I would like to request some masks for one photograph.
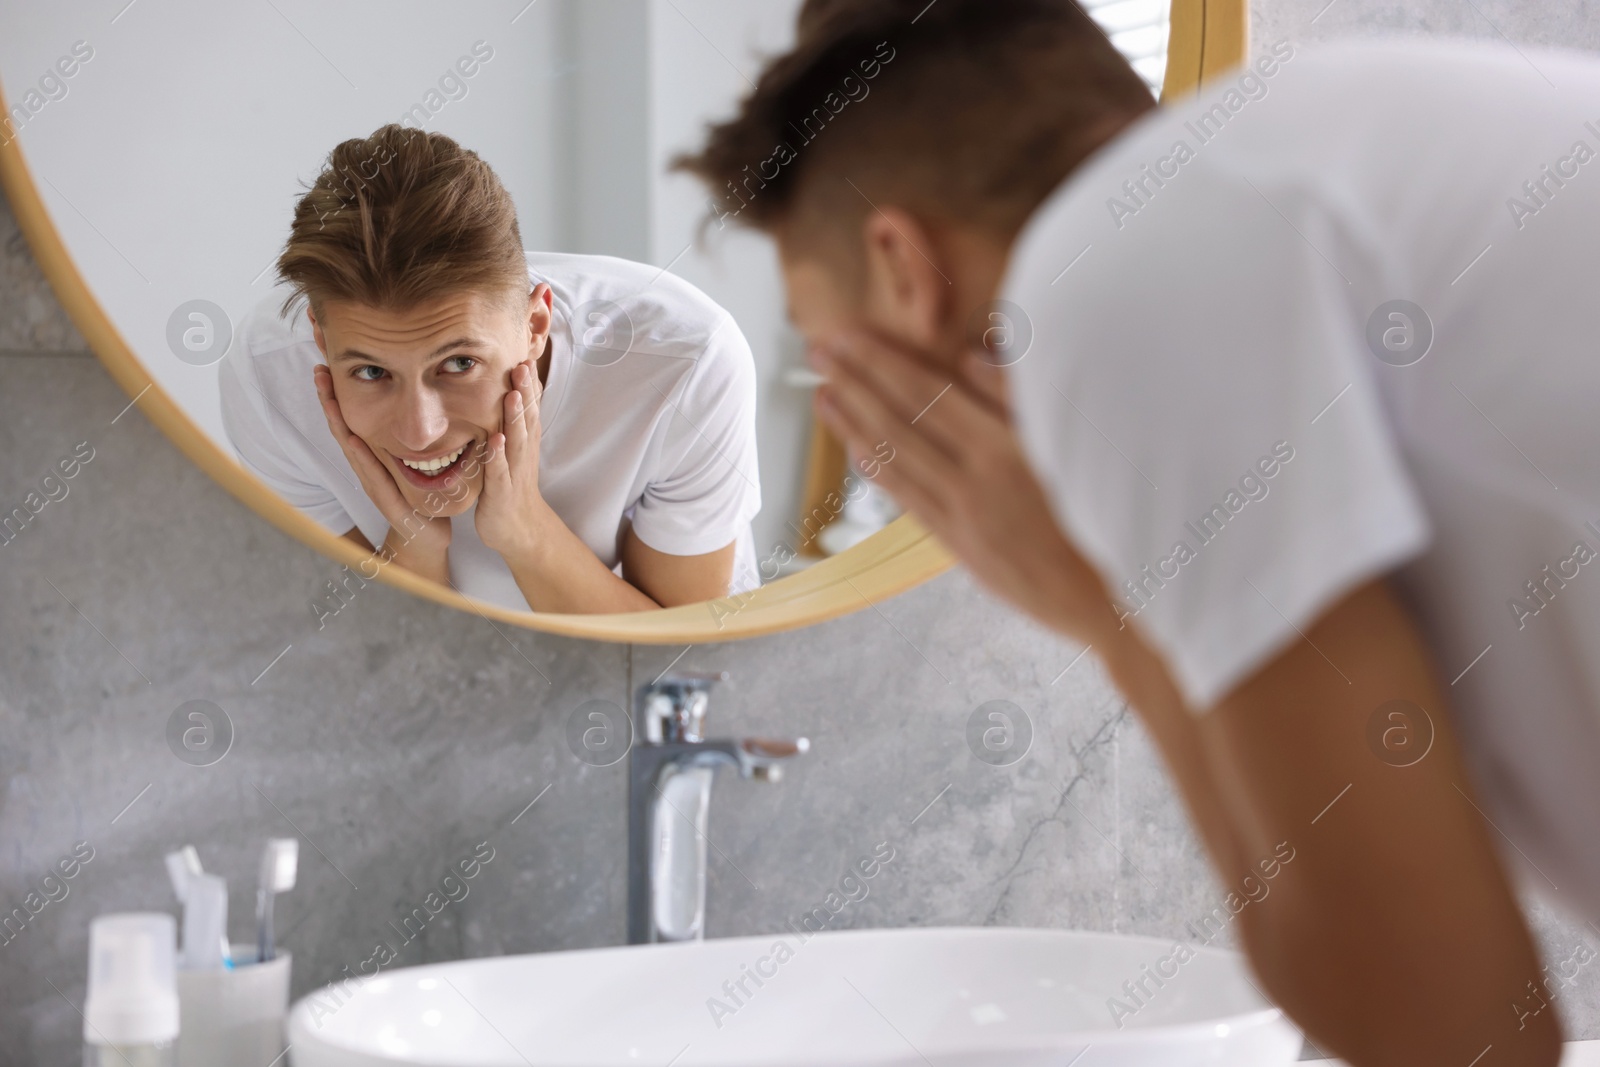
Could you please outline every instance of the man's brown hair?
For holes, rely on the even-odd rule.
[[[701,177],[713,190],[711,205],[714,220],[810,234],[857,222],[876,203],[890,202],[935,217],[965,221],[1009,238],[1060,181],[1114,130],[1155,104],[1147,88],[1090,17],[1069,0],[809,0],[799,13],[796,45],[771,61],[732,119],[712,126],[701,152],[676,158],[673,166]]]
[[[323,170],[296,205],[290,236],[277,262],[279,278],[294,286],[283,310],[304,295],[317,310],[328,300],[353,302],[385,310],[400,310],[449,295],[478,291],[499,300],[528,293],[528,276],[512,198],[486,162],[444,134],[389,123],[364,138],[343,141],[330,152]]]

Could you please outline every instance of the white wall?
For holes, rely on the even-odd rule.
[[[562,95],[557,117],[563,125],[555,148],[560,173],[556,243],[557,250],[619,256],[640,261],[652,261],[650,234],[650,201],[649,24],[644,0],[555,0],[560,32],[555,63]]]

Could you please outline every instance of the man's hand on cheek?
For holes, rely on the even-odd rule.
[[[870,455],[883,441],[892,446],[894,459],[882,465],[876,480],[935,534],[991,591],[1061,632],[1085,641],[1115,617],[1100,580],[1056,526],[1043,491],[1026,462],[1011,426],[1001,372],[975,354],[968,356],[958,378],[919,354],[876,335],[852,334],[812,353],[813,364],[829,379],[816,394],[818,416],[858,455]]]
[[[448,582],[447,555],[451,533],[450,520],[426,508],[415,508],[409,503],[392,475],[362,438],[351,431],[345,422],[334,389],[331,371],[320,363],[314,369],[314,381],[330,432],[343,451],[367,495],[389,524],[390,529],[382,547],[386,556],[410,570],[442,582]]]
[[[541,422],[539,404],[543,392],[531,360],[519,364],[510,371],[510,387],[502,399],[502,431],[490,435],[485,445],[482,488],[476,507],[476,530],[484,543],[507,559],[520,558],[538,547],[541,526],[554,516],[540,494],[538,476]]]

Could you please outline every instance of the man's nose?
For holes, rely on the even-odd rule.
[[[407,391],[402,401],[394,432],[397,442],[407,449],[421,453],[440,441],[448,429],[449,421],[442,399],[435,391],[424,388],[416,388]]]

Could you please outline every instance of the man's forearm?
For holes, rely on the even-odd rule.
[[[554,511],[545,506],[537,523],[527,530],[521,544],[502,553],[525,599],[533,611],[584,614],[618,613],[660,608],[658,603],[607,567],[561,520]]]
[[[450,585],[447,550],[425,549],[419,543],[419,539],[409,537],[403,532],[391,527],[386,536],[382,547],[378,551],[382,559],[396,564],[423,577],[445,585]]]
[[[1109,671],[1158,742],[1223,879],[1231,882],[1286,838],[1298,855],[1274,881],[1271,897],[1240,912],[1237,929],[1265,989],[1325,1049],[1360,1067],[1464,1066],[1492,1046],[1480,1065],[1550,1065],[1559,1055],[1555,1010],[1518,1014],[1528,982],[1539,979],[1539,962],[1464,776],[1445,704],[1411,621],[1379,582],[1339,604],[1278,658],[1200,716],[1186,708],[1165,666],[1131,629],[1098,635]],[[1434,747],[1413,766],[1393,767],[1366,748],[1365,726],[1373,709],[1396,697],[1433,709]]]
[[[1220,779],[1236,784],[1235,801],[1253,814],[1252,824],[1235,821],[1246,844],[1294,834],[1305,842],[1295,862],[1277,882],[1271,903],[1241,917],[1242,938],[1266,985],[1323,1048],[1360,1067],[1451,1065],[1555,1065],[1560,1053],[1555,1008],[1520,1017],[1517,1008],[1541,974],[1540,962],[1465,769],[1448,702],[1416,625],[1383,580],[1349,593],[1258,673],[1227,696],[1200,722],[1204,748]],[[1432,745],[1405,766],[1394,766],[1369,747],[1367,730],[1373,714],[1398,699],[1432,723]]]

